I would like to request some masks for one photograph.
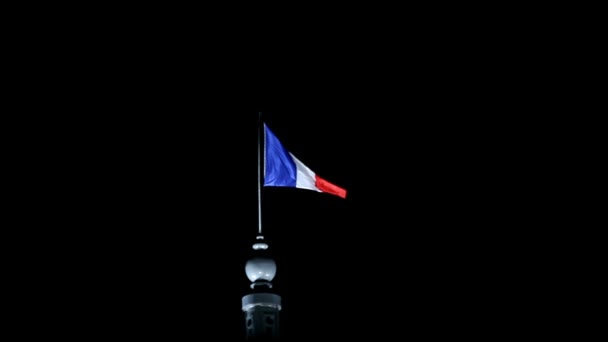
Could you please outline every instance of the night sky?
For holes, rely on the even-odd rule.
[[[245,330],[240,298],[250,291],[244,268],[257,232],[257,151],[258,111],[286,148],[319,176],[349,191],[346,199],[302,189],[263,188],[263,231],[278,266],[274,290],[283,297],[282,326],[284,340],[366,337],[393,340],[442,337],[501,336],[522,322],[506,314],[529,285],[520,268],[534,241],[522,224],[524,215],[534,211],[534,192],[522,199],[522,181],[531,176],[527,164],[538,156],[520,145],[530,130],[514,113],[510,93],[491,88],[487,72],[473,74],[440,62],[439,51],[415,54],[413,61],[379,59],[363,70],[347,62],[347,53],[327,59],[310,55],[317,63],[304,63],[284,74],[278,67],[271,76],[252,62],[231,72],[210,78],[192,54],[185,62],[175,57],[159,71],[140,54],[114,68],[108,61],[94,68],[85,62],[82,78],[74,77],[60,95],[37,100],[60,114],[28,121],[26,127],[41,141],[31,147],[34,166],[27,169],[28,183],[40,195],[29,198],[43,208],[34,215],[45,223],[30,242],[50,251],[35,260],[37,281],[32,284],[32,296],[45,305],[40,315],[59,317],[60,323],[48,324],[49,334],[74,337],[142,338],[157,337],[175,340],[243,339]],[[308,57],[295,48],[270,57],[265,66],[292,53]]]

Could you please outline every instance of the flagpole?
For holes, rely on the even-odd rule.
[[[257,144],[258,178],[258,232],[259,236],[262,236],[262,223],[261,190],[262,185],[261,164],[261,134],[262,122],[261,118],[262,114],[260,111],[258,114],[257,138]]]

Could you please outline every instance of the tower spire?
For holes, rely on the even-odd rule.
[[[252,293],[243,296],[242,301],[242,309],[245,313],[246,335],[248,340],[255,341],[279,341],[279,312],[281,309],[281,296],[271,292],[272,285],[271,281],[275,278],[277,268],[274,259],[267,253],[268,245],[258,237],[257,242],[252,245],[253,253],[253,257],[248,260],[245,267],[245,271],[248,278],[251,282]]]

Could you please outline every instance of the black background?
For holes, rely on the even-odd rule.
[[[523,188],[541,177],[532,167],[543,155],[542,147],[529,148],[536,123],[516,113],[525,100],[515,74],[489,52],[480,60],[474,45],[426,44],[424,39],[408,40],[400,47],[371,39],[347,41],[342,45],[296,45],[256,54],[250,49],[213,50],[197,49],[177,39],[145,41],[123,37],[110,43],[82,45],[77,54],[62,54],[63,46],[40,47],[48,58],[44,67],[32,63],[36,92],[42,95],[26,101],[22,112],[44,108],[49,116],[22,116],[20,146],[27,147],[21,176],[25,177],[23,200],[36,208],[21,216],[26,228],[26,245],[37,254],[23,256],[31,262],[32,281],[24,281],[37,317],[49,321],[47,334],[68,337],[162,337],[238,340],[245,332],[240,300],[249,290],[244,268],[257,228],[257,150],[258,111],[288,150],[324,178],[349,190],[347,199],[305,190],[269,188],[263,190],[263,229],[279,266],[274,289],[283,296],[282,326],[284,340],[326,337],[501,336],[528,324],[537,307],[527,302],[526,319],[510,316],[524,294],[537,291],[530,283],[539,268],[527,261],[539,236],[527,229],[527,214],[538,211],[540,187]]]

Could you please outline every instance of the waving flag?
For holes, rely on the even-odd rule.
[[[307,189],[332,194],[346,199],[346,190],[331,183],[321,178],[305,165],[297,159],[294,155],[287,151],[276,137],[264,123],[265,138],[265,169],[264,186],[287,187],[293,187],[303,189]]]

